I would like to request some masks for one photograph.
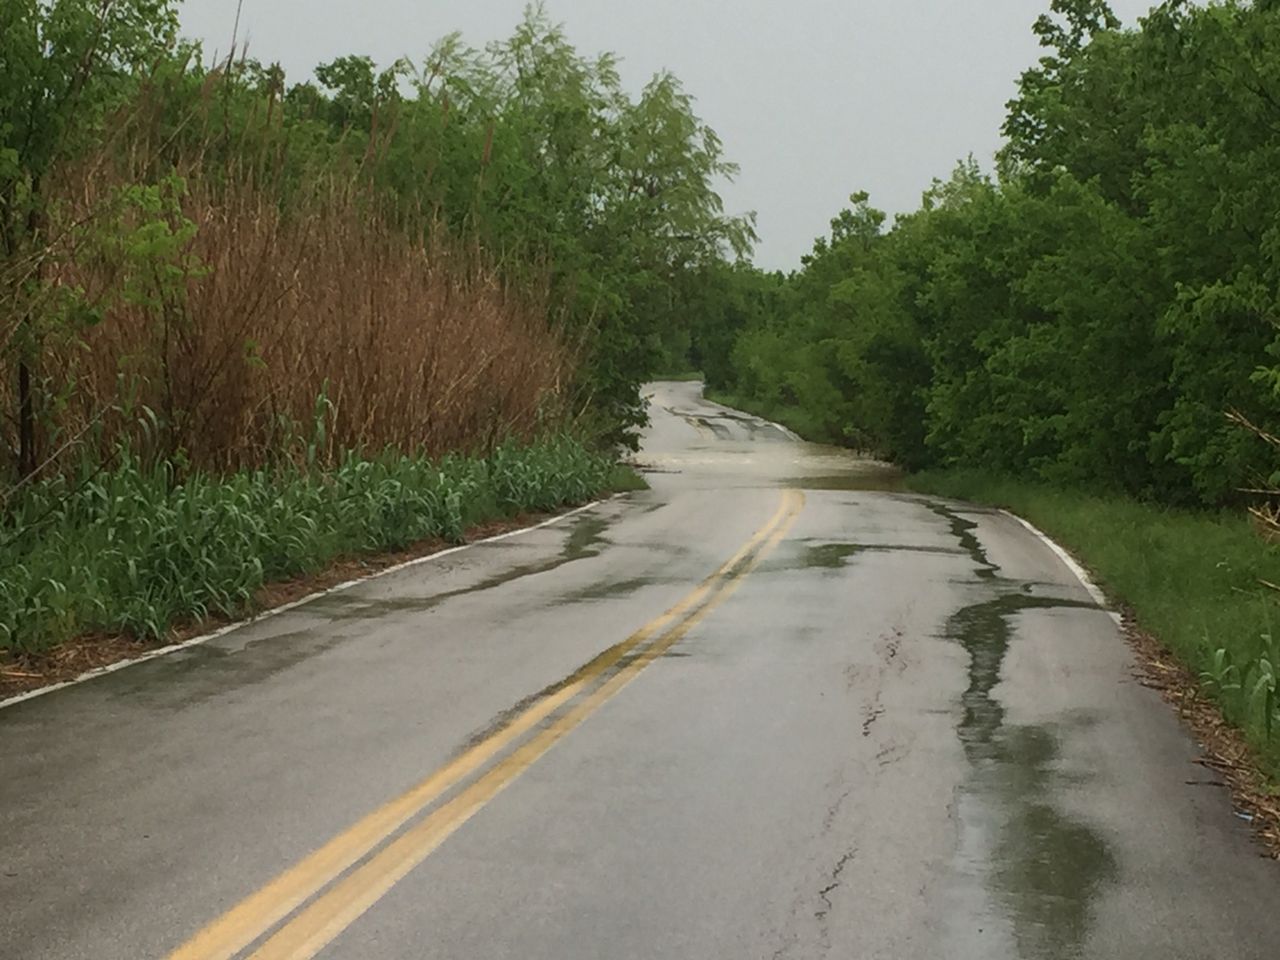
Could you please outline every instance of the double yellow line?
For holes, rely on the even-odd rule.
[[[728,598],[762,559],[783,539],[804,505],[804,495],[798,491],[786,491],[777,512],[737,553],[673,607],[560,682],[494,732],[394,800],[377,809],[257,891],[170,954],[167,960],[231,960],[282,921],[289,919],[249,955],[251,960],[309,960],[328,944],[506,787]],[[478,778],[369,857],[371,852],[454,787],[482,769],[514,744],[515,748],[487,768]]]

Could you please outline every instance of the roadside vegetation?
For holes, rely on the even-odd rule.
[[[160,640],[173,624],[236,617],[251,610],[263,587],[271,582],[321,571],[334,560],[408,548],[428,540],[458,541],[476,524],[585,501],[619,483],[614,461],[569,437],[548,437],[528,444],[502,444],[485,457],[447,455],[438,459],[394,453],[368,458],[349,453],[333,465],[306,464],[220,476],[194,474],[179,480],[168,463],[145,466],[129,458],[104,475],[91,469],[36,486],[14,510],[11,532],[0,546],[0,645],[26,654],[83,634],[125,635]]]
[[[1156,4],[1137,29],[1123,29],[1103,0],[1056,0],[1034,26],[1045,53],[1021,78],[1004,127],[1007,142],[993,175],[967,160],[927,190],[919,210],[890,220],[859,192],[792,275],[733,271],[734,307],[705,315],[691,335],[690,361],[705,371],[710,395],[783,422],[809,438],[848,445],[927,472],[915,481],[925,489],[1010,505],[1063,538],[1203,680],[1205,688],[1275,763],[1279,730],[1273,626],[1280,613],[1275,551],[1253,527],[1276,534],[1280,469],[1280,254],[1280,4],[1267,0]]]
[[[583,57],[535,6],[507,40],[478,51],[449,36],[416,60],[378,66],[359,54],[335,59],[297,81],[240,50],[217,64],[179,36],[173,0],[13,0],[0,11],[0,580],[0,651],[28,658],[65,639],[99,633],[161,638],[176,624],[246,612],[264,583],[322,569],[329,561],[441,537],[456,540],[477,522],[577,503],[629,481],[612,464],[644,418],[639,386],[686,338],[679,330],[706,286],[754,241],[750,217],[726,216],[712,184],[735,171],[675,78],[660,74],[636,96],[623,88],[611,56]]]

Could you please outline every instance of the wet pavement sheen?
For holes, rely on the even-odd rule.
[[[1280,938],[1280,867],[1263,859],[1223,790],[1195,782],[1196,747],[1158,696],[1135,681],[1131,656],[1113,621],[1046,546],[1004,513],[906,493],[897,470],[841,450],[804,444],[783,428],[702,400],[697,383],[651,386],[652,423],[639,456],[653,490],[607,503],[556,525],[372,580],[177,654],[0,712],[0,958],[157,959],[326,840],[483,738],[694,589],[771,516],[785,490],[803,490],[806,503],[794,526],[733,593],[326,946],[324,958],[903,958],[1011,959],[1272,957]]]

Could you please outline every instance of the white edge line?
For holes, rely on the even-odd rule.
[[[41,687],[1,700],[0,710],[138,664],[214,640],[234,631],[290,611],[320,598],[372,580],[432,561],[481,545],[493,543],[530,533],[551,526],[617,498],[620,494],[594,501],[531,526],[510,531],[463,544],[410,560],[338,584],[223,626],[206,634],[149,651],[138,656],[91,669],[71,679]]]
[[[764,418],[756,417],[784,434],[789,440],[800,442],[803,438],[786,426],[774,421]]]
[[[802,441],[801,437],[793,431],[781,424],[763,417],[730,407],[708,398],[703,395],[702,401],[711,406],[738,414],[745,414],[780,431],[784,436],[793,441]]]
[[[703,403],[724,410],[739,414],[745,414],[780,431],[789,439],[795,441],[802,441],[801,437],[793,431],[781,424],[757,415],[722,404],[709,398],[705,394],[706,386],[705,381],[699,381],[701,387],[700,398]],[[678,381],[658,381],[662,382],[680,382]]]
[[[1112,606],[1104,591],[1095,583],[1088,572],[1070,553],[1037,527],[1022,517],[1005,509],[1003,513],[1015,520],[1045,544],[1057,556],[1079,581],[1093,599],[1118,625],[1122,625],[1122,616]]]

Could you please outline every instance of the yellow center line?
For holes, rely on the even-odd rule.
[[[783,504],[788,512],[750,560],[734,570],[714,596],[642,652],[578,704],[500,762],[453,799],[436,810],[312,903],[251,955],[250,960],[309,960],[372,906],[482,808],[551,749],[562,738],[588,718],[730,596],[767,553],[785,536],[803,505],[803,495],[789,490]]]
[[[500,762],[459,795],[402,836],[280,930],[253,957],[311,957],[539,757],[723,601],[787,531],[803,504],[803,494],[788,490],[774,516],[740,550],[680,602],[627,638],[589,662],[493,733],[395,799],[379,808],[268,883],[169,955],[168,960],[229,960],[290,914],[444,794],[546,720],[648,640],[677,621],[676,626],[622,668],[574,708]]]

